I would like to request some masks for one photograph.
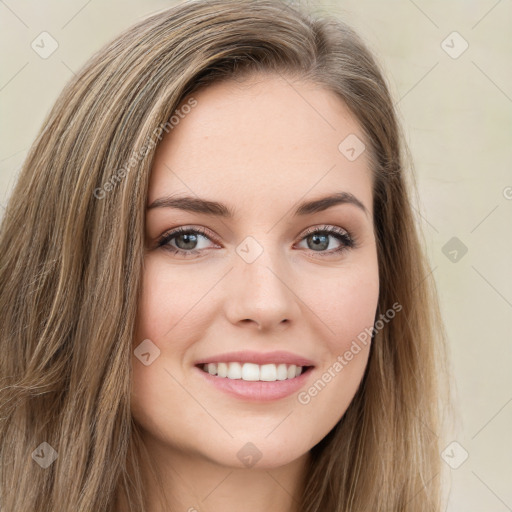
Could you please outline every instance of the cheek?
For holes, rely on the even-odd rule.
[[[375,316],[378,303],[379,289],[378,272],[374,272],[370,269],[363,269],[348,277],[345,282],[338,285],[335,291],[337,300],[332,303],[337,305],[331,309],[333,316],[332,321],[336,332],[340,334],[342,339],[346,340],[348,335],[351,339],[356,337],[364,329],[372,326],[375,320]]]
[[[361,265],[344,268],[335,278],[331,277],[317,284],[308,294],[310,307],[318,316],[326,327],[327,339],[330,352],[345,350],[357,336],[367,328],[373,327],[379,296],[379,284],[378,267],[376,262],[371,265]]]
[[[321,366],[313,383],[298,396],[298,403],[322,413],[314,415],[325,429],[324,434],[341,418],[352,401],[366,369],[371,343],[371,335],[378,303],[379,291],[378,266],[376,256],[365,264],[344,267],[335,279],[326,280],[322,282],[316,281],[317,285],[309,292],[310,306],[327,328],[323,329]]]
[[[158,345],[160,341],[165,339],[179,331],[186,325],[190,327],[189,317],[195,305],[204,293],[203,288],[207,286],[200,284],[201,279],[191,280],[190,272],[181,272],[176,268],[168,269],[159,258],[150,256],[146,258],[143,279],[142,294],[140,298],[137,312],[136,333],[134,342],[150,339]]]
[[[133,374],[132,396],[134,400],[134,410],[158,411],[163,399],[168,401],[172,399],[171,395],[160,396],[158,391],[174,389],[181,393],[179,387],[166,371],[176,374],[182,372],[182,363],[189,349],[203,336],[208,323],[212,318],[206,314],[205,306],[209,302],[201,300],[218,277],[168,267],[160,255],[148,255],[145,260],[141,297],[138,304],[135,330],[132,342],[133,351],[145,340],[150,340],[149,351],[154,350],[157,357],[146,367],[136,356],[132,354]]]

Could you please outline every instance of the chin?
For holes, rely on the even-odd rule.
[[[279,436],[272,440],[264,437],[250,439],[244,436],[244,440],[236,439],[230,441],[229,445],[222,446],[221,443],[217,444],[214,451],[205,454],[212,463],[235,469],[247,469],[266,470],[273,469],[285,466],[295,461],[309,452],[310,447],[305,440],[296,440],[296,443],[291,442],[289,436],[285,439]]]

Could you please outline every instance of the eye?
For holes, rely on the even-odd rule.
[[[346,250],[356,247],[355,239],[344,229],[334,226],[326,225],[320,228],[311,228],[307,230],[302,239],[313,252],[317,252],[321,256],[331,256],[334,254],[338,254]],[[329,238],[334,239],[339,243],[339,246],[333,248]],[[329,248],[330,246],[332,248],[327,251],[324,250]]]
[[[186,257],[199,254],[204,247],[196,248],[202,239],[210,240],[210,236],[208,236],[203,228],[193,228],[181,227],[163,235],[159,240],[156,247],[162,247],[174,254]],[[177,245],[174,245],[170,242],[173,242]]]
[[[212,242],[212,238],[205,229],[198,227],[181,227],[164,234],[157,242],[157,248],[161,247],[175,255],[186,257],[198,255],[203,251],[208,248],[208,241]],[[343,251],[356,247],[355,239],[344,229],[334,226],[325,225],[320,228],[309,228],[300,240],[306,242],[307,248],[323,257],[341,253]],[[337,241],[339,245],[333,248],[330,238]]]

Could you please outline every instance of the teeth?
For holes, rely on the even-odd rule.
[[[277,380],[286,380],[288,371],[287,366],[286,364],[279,364],[276,368],[276,374]]]
[[[247,363],[242,366],[241,378],[244,380],[249,381],[258,381],[260,378],[260,368],[257,364]]]
[[[228,366],[228,370],[227,377],[230,379],[241,379],[242,377],[242,367],[240,363],[234,362],[235,363],[230,363]]]
[[[228,365],[225,363],[218,363],[217,368],[217,375],[220,377],[227,377],[228,369]]]
[[[303,367],[294,365],[280,364],[269,364],[259,365],[252,363],[242,363],[236,362],[222,363],[208,363],[203,365],[203,370],[211,375],[231,379],[240,379],[246,381],[265,381],[269,382],[279,380],[285,380],[297,377],[303,372]]]

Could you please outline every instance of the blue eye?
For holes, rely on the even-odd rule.
[[[164,234],[158,243],[158,247],[162,247],[174,254],[186,257],[192,256],[200,253],[201,251],[196,248],[198,241],[202,238],[209,240],[211,239],[206,233],[206,231],[200,228],[188,228],[180,227],[168,233]],[[182,247],[176,247],[170,243],[176,239]]]
[[[302,236],[301,241],[305,240],[310,250],[320,256],[330,256],[352,248],[356,247],[355,239],[344,229],[327,225],[320,228],[311,228]],[[161,247],[175,255],[186,257],[198,255],[209,247],[196,247],[201,244],[201,240],[212,241],[211,238],[203,228],[191,228],[181,227],[164,234],[157,243],[157,248]],[[326,251],[331,245],[330,239],[334,239],[338,241],[340,246]]]
[[[345,250],[353,248],[356,246],[354,238],[345,230],[334,226],[330,226],[326,225],[321,228],[312,228],[303,235],[303,240],[306,240],[306,243],[311,242],[312,245],[308,244],[309,248],[314,247],[310,250],[317,253],[321,256],[328,256],[334,254],[338,254]],[[326,251],[322,251],[330,246],[329,238],[335,238],[340,243],[339,247]]]

